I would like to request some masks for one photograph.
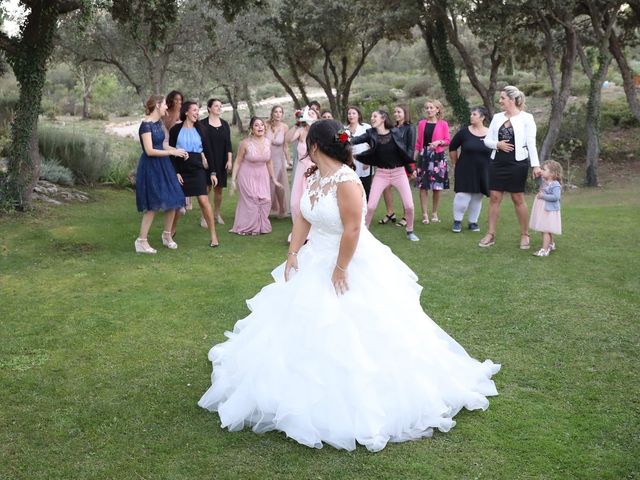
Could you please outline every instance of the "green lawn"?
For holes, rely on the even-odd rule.
[[[156,256],[136,255],[132,250],[140,220],[131,191],[104,189],[91,190],[95,202],[52,209],[43,206],[37,213],[0,218],[0,477],[4,479],[335,479],[547,478],[614,479],[640,477],[638,374],[640,271],[640,182],[635,178],[619,187],[571,192],[563,200],[564,235],[557,239],[558,250],[550,258],[537,258],[517,248],[518,236],[512,206],[504,204],[495,247],[481,250],[476,245],[482,233],[450,233],[451,192],[445,195],[440,224],[415,227],[421,242],[407,242],[399,227],[374,225],[371,230],[420,275],[423,308],[477,359],[490,358],[504,366],[495,379],[500,393],[485,412],[462,412],[453,431],[419,441],[391,445],[375,455],[362,448],[350,453],[327,447],[320,450],[304,448],[277,431],[258,436],[249,430],[232,433],[220,430],[218,417],[197,407],[196,402],[209,385],[211,367],[205,354],[248,311],[244,302],[270,280],[269,271],[286,257],[288,221],[273,220],[274,233],[259,237],[237,237],[220,228],[221,248],[209,249],[196,212],[189,213],[179,229],[177,252],[160,248],[161,221],[155,222],[150,240],[160,250]],[[232,221],[234,202],[227,199],[223,214]],[[532,236],[533,246],[539,246],[540,238]]]

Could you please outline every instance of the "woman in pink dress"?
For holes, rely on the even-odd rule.
[[[257,235],[263,233],[270,233],[272,229],[268,216],[271,206],[270,177],[277,188],[283,188],[275,177],[271,156],[271,141],[265,137],[265,125],[262,119],[254,116],[250,122],[250,136],[240,143],[236,160],[233,166],[231,184],[231,194],[237,189],[239,193],[234,222],[231,232],[243,235]]]
[[[310,126],[314,121],[318,119],[317,114],[313,109],[306,107],[301,114],[297,115],[296,121],[296,125],[290,128],[286,135],[285,139],[288,143],[292,143],[297,140],[297,152],[298,162],[292,183],[291,192],[291,211],[292,221],[295,222],[300,213],[300,201],[307,184],[305,173],[313,164],[307,153],[306,140],[307,134]]]
[[[267,122],[266,136],[271,142],[271,159],[273,166],[275,177],[285,188],[276,188],[275,184],[271,184],[271,196],[272,202],[271,209],[271,213],[277,215],[278,218],[285,218],[289,213],[289,203],[290,191],[287,170],[287,164],[289,163],[288,150],[285,140],[285,135],[288,130],[288,126],[282,122],[283,114],[283,108],[277,105],[272,108],[270,118]]]

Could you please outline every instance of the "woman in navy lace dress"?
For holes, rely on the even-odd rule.
[[[143,151],[139,161],[136,177],[136,200],[138,211],[144,212],[138,237],[135,242],[136,253],[156,254],[156,250],[151,247],[148,242],[148,233],[157,211],[164,211],[164,230],[162,236],[162,243],[169,248],[175,248],[171,235],[171,227],[176,209],[183,207],[186,202],[174,168],[168,156],[169,154],[184,157],[188,155],[186,151],[165,146],[166,131],[161,119],[166,114],[167,106],[162,96],[154,95],[147,100],[145,107],[146,116],[142,122],[139,131],[139,136]]]

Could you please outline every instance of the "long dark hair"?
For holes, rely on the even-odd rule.
[[[317,146],[319,150],[328,156],[342,163],[354,168],[353,160],[350,141],[341,142],[338,133],[345,128],[338,121],[331,119],[315,121],[310,127],[306,139],[307,152],[310,152],[313,145]],[[309,168],[305,174],[307,177],[314,173],[317,169],[317,164]]]
[[[388,130],[392,129],[394,127],[394,123],[391,121],[389,113],[387,111],[378,109],[380,110],[375,110],[379,115],[383,117],[384,121],[384,127]]]
[[[194,101],[187,101],[182,104],[182,106],[180,111],[180,115],[179,117],[180,121],[184,122],[186,120],[186,116],[187,112],[192,105],[198,105],[198,103]]]
[[[398,108],[401,109],[404,113],[404,122],[403,124],[407,125],[411,124],[411,114],[409,109],[407,105],[405,104],[399,104],[394,108]],[[396,124],[396,126],[400,126],[398,125]]]
[[[360,108],[354,105],[349,105],[351,106],[348,106],[346,111],[353,110],[357,112],[358,116],[358,124],[362,125],[361,124],[363,123],[363,116],[361,111]]]
[[[166,103],[168,108],[171,109],[174,107],[175,99],[179,95],[184,103],[184,96],[181,92],[177,90],[172,90],[174,91],[169,92],[166,97]]]

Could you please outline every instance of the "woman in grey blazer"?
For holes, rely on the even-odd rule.
[[[536,125],[532,115],[524,111],[525,103],[525,95],[515,86],[506,86],[500,94],[499,102],[503,110],[492,118],[487,135],[484,140],[485,145],[492,150],[489,171],[490,193],[488,227],[487,233],[479,243],[479,247],[489,247],[495,244],[495,235],[501,202],[505,193],[509,191],[520,226],[520,249],[528,249],[530,242],[528,230],[528,209],[524,195],[525,184],[528,176],[529,167],[533,167],[533,174],[536,178],[541,174],[536,145]]]

